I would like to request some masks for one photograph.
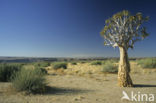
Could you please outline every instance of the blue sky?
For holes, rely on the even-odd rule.
[[[156,8],[154,0],[0,0],[0,56],[15,56],[38,57],[115,57],[119,56],[118,48],[114,49],[114,48],[103,45],[103,39],[99,33],[104,27],[104,21],[115,13],[124,10],[128,10],[132,13],[142,12],[146,16],[150,16],[149,22],[145,24],[150,35],[148,38],[142,41],[135,44],[134,50],[129,50],[129,57],[149,57],[156,56],[156,34],[155,36],[156,28],[156,16],[155,12]]]

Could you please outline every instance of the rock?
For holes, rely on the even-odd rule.
[[[86,98],[82,96],[77,96],[79,97],[76,97],[75,96],[74,101],[78,101]]]

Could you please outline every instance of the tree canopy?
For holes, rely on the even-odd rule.
[[[146,31],[146,29],[142,24],[146,21],[148,21],[149,17],[143,17],[142,13],[137,13],[134,15],[132,15],[129,11],[125,10],[122,11],[115,14],[110,18],[105,21],[105,25],[103,30],[101,31],[101,35],[103,36],[105,41],[104,42],[105,45],[110,45],[114,47],[119,46],[119,47],[123,47],[127,49],[129,48],[133,48],[135,42],[143,39],[149,35]]]

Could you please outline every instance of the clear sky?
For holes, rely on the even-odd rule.
[[[99,33],[103,29],[105,20],[110,17],[115,13],[124,10],[128,10],[132,13],[142,12],[144,16],[150,16],[149,22],[145,24],[147,27],[147,31],[151,34],[148,38],[142,41],[135,44],[134,50],[129,50],[129,57],[147,57],[156,56],[156,1],[154,0],[0,0],[0,56],[17,56],[40,57],[100,57],[114,57],[119,56],[118,48],[115,49],[111,47],[103,46],[103,39]]]

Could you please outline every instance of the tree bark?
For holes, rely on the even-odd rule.
[[[130,75],[129,76],[130,70],[130,66],[128,58],[127,49],[123,47],[119,47],[120,53],[120,59],[118,71],[118,85],[121,87],[133,87],[133,85]]]

